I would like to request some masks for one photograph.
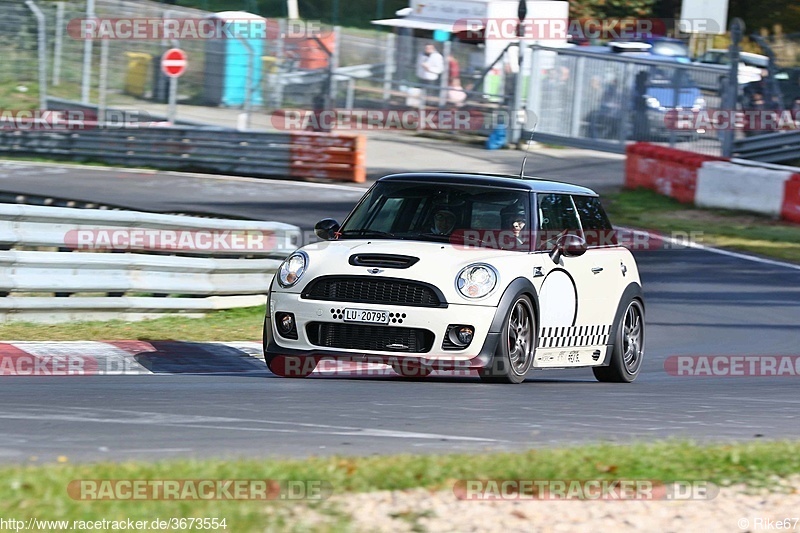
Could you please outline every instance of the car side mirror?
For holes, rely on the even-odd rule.
[[[317,223],[314,228],[315,233],[321,240],[333,240],[336,232],[341,228],[339,224],[335,219],[326,218]]]
[[[554,263],[558,263],[561,257],[577,257],[583,255],[587,250],[587,245],[585,239],[575,234],[569,233],[560,237],[550,255]]]

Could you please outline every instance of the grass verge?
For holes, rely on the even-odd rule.
[[[152,463],[23,465],[0,467],[0,516],[25,520],[30,518],[69,520],[146,520],[188,517],[226,518],[228,531],[271,531],[293,526],[298,530],[310,529],[303,521],[304,516],[323,517],[313,530],[346,530],[347,517],[341,515],[333,504],[322,501],[267,501],[183,500],[179,501],[127,500],[85,501],[71,499],[66,490],[72,480],[170,480],[175,479],[319,481],[330,485],[333,495],[356,492],[418,488],[449,491],[457,480],[477,479],[570,480],[594,480],[709,481],[723,486],[741,482],[754,487],[773,487],[776,479],[788,477],[800,471],[800,442],[779,441],[707,446],[678,441],[650,444],[637,444],[625,446],[599,445],[498,454],[423,456],[406,455],[356,458],[337,457],[296,460],[186,460]]]
[[[800,225],[772,219],[762,215],[715,209],[702,209],[681,203],[673,199],[648,190],[638,189],[604,196],[603,200],[611,219],[616,226],[627,226],[665,233],[676,232],[687,232],[695,237],[695,241],[701,244],[725,248],[777,259],[800,263]]]
[[[0,326],[0,339],[10,340],[53,341],[106,340],[147,340],[226,341],[257,341],[261,340],[264,315],[264,306],[210,312],[203,318],[196,318],[173,316],[135,322],[127,322],[118,320],[90,322],[74,322],[59,324],[41,324],[14,322]]]

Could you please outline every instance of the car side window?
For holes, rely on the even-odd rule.
[[[563,194],[539,194],[537,199],[538,207],[539,235],[537,239],[539,250],[552,250],[555,246],[557,238],[564,232],[582,235],[581,228],[577,213],[570,196]]]
[[[605,246],[617,244],[616,235],[610,222],[600,202],[599,198],[594,197],[574,195],[573,200],[577,210],[584,233],[584,237],[588,246]]]

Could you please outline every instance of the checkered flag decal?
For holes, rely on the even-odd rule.
[[[595,325],[593,326],[546,327],[542,327],[539,339],[538,347],[545,348],[576,347],[585,346],[608,345],[611,329],[611,325]]]

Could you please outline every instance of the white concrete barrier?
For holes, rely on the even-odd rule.
[[[695,196],[695,204],[701,207],[709,207],[742,210],[760,213],[776,217],[780,216],[784,198],[785,185],[793,173],[792,168],[784,170],[725,162],[705,162],[698,171],[697,186]]]

